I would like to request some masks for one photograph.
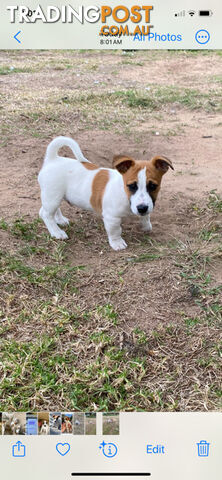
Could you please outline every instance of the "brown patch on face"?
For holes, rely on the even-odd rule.
[[[164,156],[156,156],[149,161],[137,161],[125,155],[116,155],[113,159],[113,168],[116,168],[122,175],[124,183],[124,187],[127,195],[129,199],[136,191],[129,190],[129,185],[138,184],[138,175],[140,170],[146,168],[146,180],[147,190],[153,201],[155,203],[160,187],[163,174],[167,172],[169,168],[174,169],[171,160]]]
[[[133,160],[133,163],[129,167],[122,175],[123,177],[125,190],[128,197],[130,199],[134,192],[131,192],[128,186],[138,182],[138,175],[140,170],[146,168],[146,183],[148,188],[148,192],[152,199],[155,204],[155,202],[159,192],[162,178],[163,174],[165,174],[169,168],[169,167],[173,169],[173,166],[170,160],[165,157],[156,156],[152,160],[148,161],[137,161]]]
[[[90,162],[81,162],[82,166],[84,166],[86,169],[91,170],[99,169],[100,168],[96,165]]]
[[[105,189],[107,183],[109,179],[109,171],[104,169],[105,170],[102,169],[96,174],[93,180],[92,187],[92,194],[90,200],[90,202],[93,208],[96,212],[101,213],[102,211],[102,204],[103,196]]]
[[[130,190],[128,186],[133,184],[136,182],[138,185],[138,175],[140,171],[146,168],[146,180],[147,186],[151,182],[157,185],[156,189],[153,191],[148,191],[152,199],[155,201],[159,192],[162,175],[162,173],[155,168],[149,161],[135,161],[134,165],[126,171],[123,175],[124,185],[126,193],[129,199],[134,194]]]

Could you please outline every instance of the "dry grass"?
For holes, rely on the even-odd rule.
[[[97,265],[72,264],[73,260],[68,244],[56,242],[48,238],[39,222],[27,223],[20,219],[9,225],[3,221],[1,225],[7,239],[7,248],[3,246],[1,252],[1,404],[1,409],[66,409],[131,410],[135,409],[158,410],[211,410],[221,408],[221,285],[217,280],[216,273],[221,266],[222,251],[219,218],[222,203],[214,193],[209,196],[208,206],[204,210],[197,205],[189,205],[188,209],[194,227],[184,241],[175,241],[168,244],[147,240],[150,252],[144,256],[144,244],[135,245],[132,257],[128,252],[110,261],[106,261],[110,256],[109,247],[104,245],[104,261]],[[95,244],[101,244],[101,233],[95,220],[93,235]],[[77,250],[85,236],[84,224],[80,237],[76,237],[75,245]],[[75,233],[71,225],[71,237]],[[133,232],[128,228],[128,237]],[[85,250],[91,247],[85,243]]]
[[[86,413],[85,416],[85,434],[88,435],[96,435],[96,415],[92,413]]]
[[[177,71],[179,77],[177,84],[173,78],[169,84],[169,78],[164,79],[164,71],[157,75],[159,82],[149,77],[149,67],[156,64],[158,68],[162,71],[163,56],[162,52],[137,52],[135,61],[134,54],[123,55],[119,52],[90,53],[70,52],[42,52],[37,56],[22,52],[12,54],[9,61],[7,54],[2,53],[2,66],[0,73],[4,79],[9,77],[10,84],[14,90],[13,97],[4,94],[4,83],[0,100],[0,104],[2,119],[1,132],[3,137],[10,138],[11,134],[27,135],[37,138],[47,138],[67,131],[67,125],[71,125],[75,129],[94,129],[94,125],[103,130],[120,131],[133,134],[134,129],[144,121],[154,122],[155,111],[158,115],[158,123],[164,123],[161,113],[166,114],[170,108],[184,108],[191,111],[196,110],[203,110],[207,112],[222,112],[221,91],[218,76],[213,73],[207,80],[199,71],[195,77],[190,74],[192,87],[187,80],[187,76],[183,76],[183,69]],[[195,67],[195,56],[184,52],[175,52],[172,59],[172,52],[168,52],[169,62],[173,60],[182,66],[187,59],[191,60],[190,71]],[[219,67],[219,55],[211,53],[211,64]],[[132,81],[132,68],[139,77]],[[178,128],[173,124],[173,133]],[[16,81],[20,76],[21,82]],[[201,56],[205,58],[206,53]]]

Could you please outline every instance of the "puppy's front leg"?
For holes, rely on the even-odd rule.
[[[150,221],[150,215],[148,214],[149,215],[142,216],[141,219],[141,226],[143,231],[146,232],[151,232],[152,230],[152,225]]]
[[[107,233],[110,246],[116,251],[124,249],[128,246],[121,236],[122,231],[121,226],[121,218],[117,217],[107,216],[109,215],[103,215],[103,219],[105,228]]]

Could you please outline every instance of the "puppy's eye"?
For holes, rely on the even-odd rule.
[[[127,185],[130,191],[130,192],[135,193],[137,190],[138,189],[137,182],[132,182],[134,183],[130,184]]]
[[[152,191],[157,190],[155,189],[159,186],[151,181],[149,181],[147,185],[147,189],[148,191]]]

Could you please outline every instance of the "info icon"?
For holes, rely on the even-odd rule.
[[[98,448],[101,449],[104,456],[108,458],[112,458],[116,456],[118,450],[116,445],[113,443],[107,443],[103,441]]]

